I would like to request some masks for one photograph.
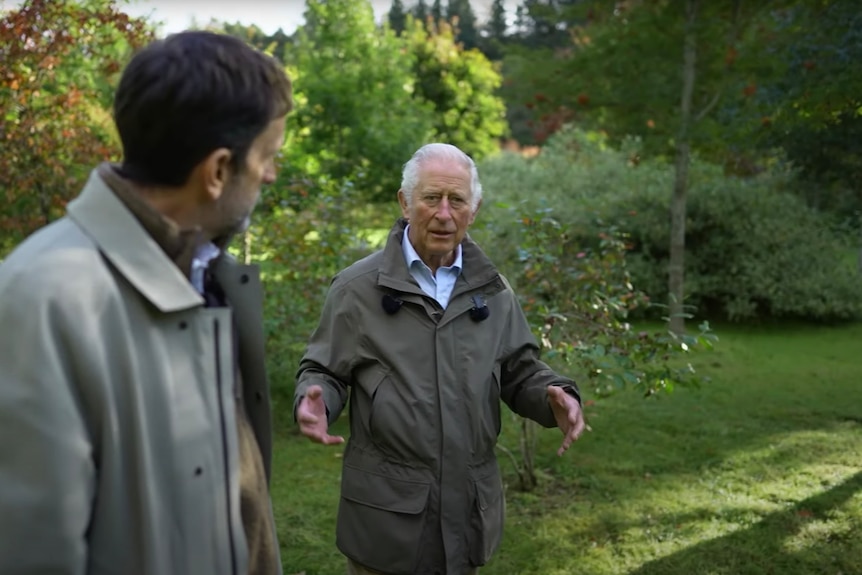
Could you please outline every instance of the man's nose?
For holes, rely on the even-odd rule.
[[[452,218],[451,210],[448,198],[443,197],[441,200],[436,216],[439,219],[444,220],[448,220]]]

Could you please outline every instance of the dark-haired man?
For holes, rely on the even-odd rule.
[[[284,141],[284,119],[292,106],[291,84],[278,63],[234,38],[205,32],[184,32],[153,43],[135,55],[123,73],[114,100],[114,117],[124,150],[121,164],[98,166],[64,218],[31,235],[0,266],[0,504],[0,574],[272,575],[281,572],[269,493],[271,418],[263,354],[260,283],[255,268],[239,265],[223,252],[230,238],[246,226],[262,187],[276,178],[275,158]]]

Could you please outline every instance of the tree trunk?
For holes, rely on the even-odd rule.
[[[247,228],[243,233],[243,263],[248,266],[251,262],[251,253],[252,241],[251,234]]]
[[[859,213],[859,224],[858,222],[860,234],[860,244],[858,258],[858,269],[861,274],[862,272],[862,210]]]
[[[694,27],[696,19],[698,0],[688,0],[686,7],[686,25],[684,42],[683,82],[680,123],[676,146],[675,177],[670,212],[671,218],[669,268],[669,327],[674,333],[681,334],[685,332],[684,303],[684,268],[686,213],[686,198],[688,187],[690,156],[690,128],[692,120],[692,101],[695,78],[696,52],[696,35]]]
[[[42,183],[38,182],[36,184],[36,189],[39,200],[40,212],[45,226],[51,223],[50,204],[50,199]]]
[[[521,418],[521,423],[520,444],[523,467],[519,477],[521,485],[521,489],[526,492],[532,491],[537,486],[538,482],[535,471],[534,460],[536,444],[534,422],[525,418]]]

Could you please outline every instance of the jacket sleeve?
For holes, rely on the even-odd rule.
[[[298,370],[294,401],[294,413],[309,386],[318,385],[322,388],[329,424],[333,423],[339,416],[348,398],[348,389],[359,343],[358,331],[352,320],[349,306],[350,298],[336,278],[328,292],[318,326],[312,334]]]
[[[512,299],[505,339],[504,352],[501,364],[501,398],[517,414],[535,421],[545,427],[557,427],[547,395],[547,387],[554,385],[562,387],[580,403],[580,395],[577,385],[573,380],[556,373],[546,364],[539,359],[539,347],[514,293],[508,288]]]
[[[95,335],[69,316],[84,316],[70,296],[64,302],[50,296],[41,277],[18,281],[9,277],[0,288],[0,456],[0,573],[7,575],[33,575],[45,573],[60,575],[84,575],[88,562],[87,534],[96,487],[96,469],[79,384],[73,375],[75,363],[87,361],[79,354],[82,343]]]

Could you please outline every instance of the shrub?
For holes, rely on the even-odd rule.
[[[731,320],[778,318],[828,320],[857,318],[862,310],[862,293],[857,289],[858,273],[846,255],[851,246],[849,235],[837,229],[829,217],[809,207],[792,192],[794,173],[775,169],[751,178],[726,177],[721,168],[695,159],[691,170],[686,239],[686,302],[704,314]],[[485,161],[480,168],[489,204],[482,218],[493,230],[493,241],[510,260],[518,259],[516,247],[524,232],[510,217],[506,208],[517,203],[530,210],[551,210],[566,232],[566,241],[577,247],[572,253],[597,246],[598,233],[610,225],[627,233],[632,248],[628,262],[634,284],[656,301],[666,301],[669,234],[669,205],[673,179],[673,167],[657,159],[642,160],[637,140],[628,140],[618,149],[609,148],[602,136],[567,128],[554,136],[539,156],[531,160],[509,153]]]
[[[295,373],[309,337],[316,326],[331,279],[341,269],[375,250],[385,236],[379,233],[381,226],[389,227],[388,211],[377,206],[368,206],[351,185],[330,182],[319,189],[302,209],[291,207],[298,204],[287,197],[292,191],[287,189],[270,190],[267,194],[267,202],[258,213],[255,224],[250,231],[252,238],[251,260],[260,264],[265,294],[264,325],[267,344],[268,369],[274,395],[279,398],[292,394]]]

